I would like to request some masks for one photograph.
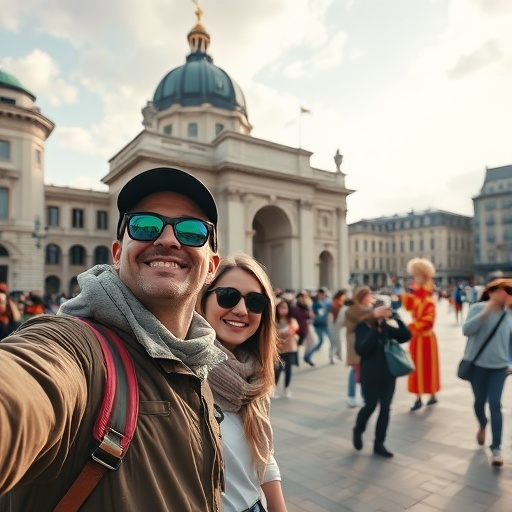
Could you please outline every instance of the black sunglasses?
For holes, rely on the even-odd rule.
[[[229,287],[217,287],[207,291],[206,294],[215,293],[216,295],[218,305],[223,308],[228,309],[234,308],[239,303],[242,297],[244,298],[246,307],[251,313],[260,314],[268,307],[268,298],[264,294],[256,292],[251,292],[243,296],[240,291],[235,288]]]
[[[149,242],[158,239],[167,225],[171,225],[178,241],[185,246],[194,247],[201,247],[205,245],[214,228],[213,224],[207,221],[199,219],[187,217],[181,217],[173,218],[150,212],[134,212],[125,214],[120,230],[121,234],[124,226],[126,226],[129,237],[137,241]]]
[[[488,292],[492,292],[497,290],[499,289],[503,289],[508,295],[512,296],[512,287],[496,285],[491,287],[488,290]]]

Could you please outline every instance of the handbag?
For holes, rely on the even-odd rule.
[[[474,368],[476,359],[480,356],[490,340],[496,332],[500,324],[506,315],[504,311],[499,320],[496,324],[491,332],[481,346],[475,356],[472,360],[468,360],[462,359],[459,363],[457,371],[457,375],[461,380],[471,381],[472,375]]]
[[[387,340],[384,346],[384,351],[389,371],[394,377],[407,376],[415,370],[415,366],[409,353],[402,348],[400,344],[392,340]]]

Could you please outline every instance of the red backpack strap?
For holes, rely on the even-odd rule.
[[[70,488],[53,511],[55,512],[70,512],[78,510],[99,482],[107,469],[114,470],[118,469],[133,437],[137,421],[139,401],[137,379],[132,360],[122,340],[114,331],[102,325],[94,323],[87,319],[79,318],[81,322],[87,325],[94,333],[102,350],[106,371],[106,378],[104,395],[100,410],[94,426],[93,436],[97,443],[91,454],[91,458]]]

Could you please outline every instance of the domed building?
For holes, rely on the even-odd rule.
[[[239,85],[222,69],[215,65],[209,52],[210,36],[202,22],[202,11],[197,8],[197,22],[188,35],[190,50],[185,63],[167,73],[159,83],[152,98],[142,110],[144,130],[110,160],[110,172],[103,180],[115,196],[126,180],[146,169],[159,165],[176,166],[194,174],[206,184],[215,196],[219,209],[219,234],[221,254],[243,251],[253,255],[265,265],[276,288],[313,289],[321,285],[334,288],[348,285],[348,231],[346,223],[346,198],[352,191],[345,188],[345,176],[337,165],[336,172],[312,168],[310,164],[311,153],[303,149],[282,145],[252,137],[245,97]],[[111,216],[115,214],[115,203],[112,204]]]
[[[41,114],[35,103],[36,97],[20,83],[16,77],[0,69],[0,282],[14,282],[20,286],[31,283],[42,284],[44,260],[34,249],[34,240],[32,236],[36,225],[41,226],[44,221],[45,207],[44,182],[44,146],[54,127],[53,122]]]
[[[184,64],[166,73],[156,88],[152,98],[142,110],[143,130],[109,161],[109,173],[102,180],[109,188],[109,192],[98,192],[45,185],[43,198],[43,158],[44,142],[54,125],[41,115],[34,103],[35,98],[12,77],[4,76],[0,91],[0,191],[10,199],[7,215],[0,201],[0,269],[12,289],[43,289],[47,292],[73,292],[76,288],[76,275],[95,264],[110,262],[110,244],[114,237],[117,219],[116,200],[119,191],[127,180],[147,169],[159,166],[174,166],[191,173],[203,181],[215,196],[219,211],[219,248],[221,255],[241,251],[251,254],[266,267],[275,287],[297,289],[314,289],[324,285],[332,289],[348,286],[348,231],[346,221],[346,197],[353,192],[345,187],[345,174],[340,170],[341,156],[337,153],[332,171],[313,168],[310,164],[311,153],[301,148],[291,147],[252,137],[245,97],[240,87],[231,76],[215,64],[209,52],[210,36],[202,22],[202,10],[196,9],[197,22],[188,35],[190,51]],[[23,133],[32,130],[32,142],[26,144],[27,160],[22,162],[12,155],[2,159],[2,143],[17,144],[15,130]],[[16,222],[16,230],[25,238],[6,242],[6,227]],[[30,260],[20,259],[25,250],[31,253]],[[21,178],[23,167],[32,169]],[[15,95],[18,105],[9,104]],[[35,271],[27,272],[32,263]]]

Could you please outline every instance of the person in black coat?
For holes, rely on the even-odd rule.
[[[362,435],[366,428],[368,420],[379,403],[380,409],[376,425],[374,447],[375,454],[388,458],[394,455],[385,448],[384,443],[389,422],[390,405],[394,394],[396,377],[391,374],[387,365],[384,347],[386,340],[391,339],[401,343],[407,342],[411,337],[410,331],[397,314],[385,306],[378,306],[373,311],[373,317],[368,321],[357,324],[355,331],[356,338],[355,347],[357,354],[361,357],[360,378],[365,404],[359,411],[353,433],[353,446],[358,450],[363,449],[363,442]]]

